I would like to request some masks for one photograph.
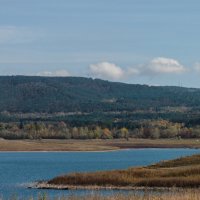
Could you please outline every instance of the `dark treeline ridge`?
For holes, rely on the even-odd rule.
[[[173,87],[165,86],[167,87],[129,84],[105,81],[97,79],[74,77],[41,77],[19,76],[0,76],[0,112],[6,111],[8,112],[35,113],[33,112],[44,113],[67,112],[94,112],[123,111],[146,110],[153,109],[157,111],[161,110],[165,107],[189,107],[198,108],[200,104],[200,89],[177,87]]]

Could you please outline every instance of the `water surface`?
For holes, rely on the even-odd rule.
[[[173,159],[178,157],[200,153],[200,150],[196,149],[133,149],[131,150],[126,150],[107,152],[36,152],[14,152],[0,153],[0,195],[6,198],[12,195],[16,195],[19,197],[25,197],[36,196],[40,193],[44,192],[51,196],[67,195],[71,194],[71,191],[45,190],[27,189],[26,184],[39,180],[49,179],[59,175],[71,172],[80,172],[104,170],[121,169],[136,166],[148,165],[163,160]],[[79,194],[86,192],[82,190],[72,191]]]

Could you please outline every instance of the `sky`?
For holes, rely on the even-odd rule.
[[[47,76],[79,76],[105,79],[105,80],[138,84],[159,85],[171,85],[189,87],[200,87],[200,0],[82,0],[0,0],[0,75],[24,75]]]

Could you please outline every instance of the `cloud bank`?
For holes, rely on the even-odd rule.
[[[91,64],[89,67],[89,72],[87,71],[84,73],[89,75],[90,77],[103,79],[105,80],[122,81],[135,76],[144,76],[148,77],[156,76],[160,76],[168,74],[180,74],[188,71],[189,70],[178,61],[174,59],[170,58],[160,57],[156,57],[151,60],[145,64],[137,66],[131,67],[122,67],[114,63],[108,62],[100,62],[95,64]],[[43,71],[36,74],[38,76],[61,77],[74,76],[70,72],[64,69],[60,69],[62,70],[52,71]],[[194,69],[196,71],[200,72],[200,63],[196,63]],[[80,74],[77,76],[81,76]]]
[[[174,59],[170,58],[160,57],[156,57],[148,62],[146,64],[134,67],[123,68],[113,63],[106,62],[102,62],[95,64],[90,65],[89,69],[92,76],[99,78],[115,80],[119,80],[124,79],[130,76],[142,75],[145,76],[159,75],[166,74],[179,74],[184,72],[187,71],[186,67],[180,64],[180,62]],[[200,71],[200,66],[199,69]]]

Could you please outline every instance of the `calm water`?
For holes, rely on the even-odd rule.
[[[159,161],[164,160],[176,158],[181,156],[190,155],[197,153],[200,153],[200,150],[194,149],[137,149],[133,150],[126,150],[111,152],[67,152],[57,153],[53,152],[23,153],[0,153],[0,195],[6,198],[12,195],[16,195],[19,197],[24,197],[35,196],[39,193],[45,192],[50,196],[67,195],[72,193],[71,191],[45,190],[26,189],[25,185],[38,180],[49,179],[62,174],[70,172],[79,172],[103,170],[118,169],[127,168],[133,166],[138,166],[151,164]],[[86,192],[80,190],[78,191],[72,191],[80,194]]]

